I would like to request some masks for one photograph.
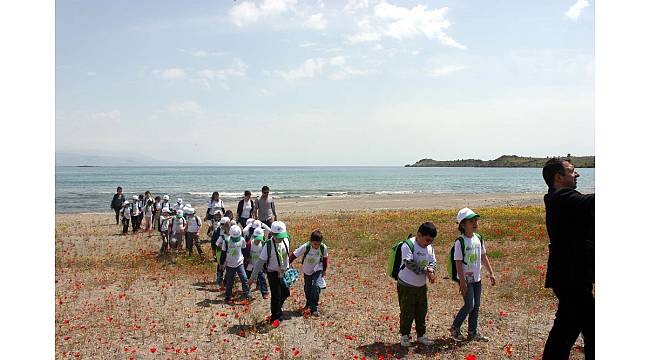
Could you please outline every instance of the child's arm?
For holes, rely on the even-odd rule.
[[[490,281],[492,286],[494,286],[496,284],[496,280],[494,276],[492,268],[486,253],[481,255],[481,260],[484,266],[488,269],[490,276]]]
[[[322,273],[322,277],[325,277],[328,264],[328,256],[324,257],[323,258],[322,267],[323,265]]]
[[[465,280],[463,265],[462,260],[454,260],[455,264],[459,281],[459,285],[460,291],[463,297],[465,297],[467,292],[467,287],[466,278]]]

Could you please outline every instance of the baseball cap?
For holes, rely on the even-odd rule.
[[[138,196],[137,195],[133,195],[132,198],[134,200],[138,200]]]
[[[248,218],[246,222],[246,226],[247,226],[251,225],[254,221],[254,219],[250,218]]]
[[[183,213],[184,214],[182,210],[178,210],[176,213],[176,216],[180,218],[181,217],[183,217]]]
[[[178,204],[181,204],[183,200],[181,199],[183,198],[178,198],[177,201]]]
[[[230,222],[230,219],[229,218],[224,216],[224,217],[221,218],[219,223],[221,224],[225,224]]]
[[[263,223],[259,220],[254,220],[252,224],[252,227],[255,228],[261,228],[262,224]]]
[[[189,214],[193,214],[195,213],[195,209],[191,207],[187,207],[189,208],[184,209],[185,213]]]
[[[458,212],[457,217],[457,223],[459,223],[466,219],[471,219],[476,217],[480,217],[478,214],[474,213],[471,209],[467,208],[463,208]]]
[[[256,228],[253,232],[253,238],[256,240],[264,240],[264,230],[261,228]]]
[[[123,202],[123,206],[128,205],[130,204],[128,200],[126,200]]]
[[[272,231],[274,237],[280,239],[287,238],[288,236],[285,223],[281,221],[274,221],[271,225],[271,233]]]
[[[163,200],[169,200],[169,196],[168,195],[164,195],[163,198]]]
[[[229,234],[230,234],[230,237],[235,238],[241,237],[242,233],[242,232],[241,228],[237,225],[232,225],[234,226],[231,226]]]

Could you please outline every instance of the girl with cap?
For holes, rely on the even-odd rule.
[[[242,229],[237,225],[232,225],[229,230],[229,238],[222,244],[222,250],[226,252],[225,266],[226,270],[226,278],[225,301],[230,303],[235,273],[239,277],[244,295],[246,299],[250,299],[250,288],[249,288],[247,275],[244,266],[244,251],[246,247],[246,243],[242,236]]]
[[[139,200],[137,195],[133,195],[132,200],[133,200],[131,204],[130,204],[132,228],[133,233],[134,233],[138,230],[140,226],[139,221],[141,212],[141,208]]]
[[[153,208],[154,214],[153,218],[153,222],[155,229],[159,231],[160,229],[160,225],[159,221],[161,214],[162,207],[161,206],[161,198],[160,196],[156,196],[154,200]]]
[[[247,252],[249,256],[245,259],[245,263],[247,276],[250,280],[254,266],[259,259],[263,246],[266,242],[264,238],[264,230],[261,228],[255,228],[252,233],[252,237],[247,242]],[[257,287],[260,291],[263,298],[266,299],[269,297],[267,283],[264,274],[264,270],[262,269],[258,274],[256,281]]]
[[[177,210],[176,213],[172,219],[171,226],[172,226],[171,233],[171,241],[172,249],[177,250],[182,249],[182,242],[183,236],[186,230],[187,224],[186,220],[184,219],[184,215],[182,210]]]
[[[464,300],[464,304],[457,314],[450,329],[451,337],[458,342],[464,340],[460,331],[461,325],[469,314],[468,327],[468,340],[487,341],[490,339],[477,332],[481,292],[481,262],[485,265],[489,272],[491,285],[495,286],[496,282],[486,251],[483,239],[477,232],[478,228],[478,215],[468,208],[463,208],[458,212],[457,217],[458,229],[461,235],[455,240],[453,259],[457,271],[459,283],[459,290]]]
[[[264,234],[264,230],[265,231],[270,234],[271,228],[259,220],[255,220],[249,219],[248,218],[246,228],[245,226],[243,230],[244,234],[248,233],[252,234],[252,232],[256,229],[261,228]],[[250,224],[249,222],[248,220],[250,220]]]
[[[169,207],[165,207],[161,209],[162,213],[159,220],[160,221],[159,228],[161,239],[162,245],[161,243],[160,253],[161,255],[167,252],[169,245],[169,224],[173,217],[170,213]]]
[[[149,232],[153,230],[153,225],[154,205],[152,199],[148,199],[146,205],[144,206],[144,210],[145,230]]]
[[[191,207],[186,209],[187,218],[187,222],[186,247],[189,256],[193,256],[193,248],[195,245],[200,256],[203,252],[200,245],[200,241],[198,237],[198,232],[200,228],[202,223],[200,218],[195,215],[195,210]]]
[[[267,265],[267,273],[271,295],[271,316],[270,321],[281,320],[283,314],[282,307],[285,301],[290,295],[290,290],[282,281],[284,274],[289,269],[289,236],[287,232],[286,225],[280,221],[276,221],[271,224],[271,239],[265,243],[260,253],[260,257],[254,267],[249,282],[249,286],[253,283],[264,266]]]
[[[310,310],[311,316],[319,317],[318,305],[321,288],[321,283],[327,269],[328,259],[328,255],[327,246],[322,243],[323,239],[322,233],[318,230],[311,232],[310,241],[297,248],[289,257],[289,264],[297,258],[302,256],[302,265],[301,269],[304,275],[304,288],[306,303],[304,310]]]
[[[120,213],[122,217],[122,221],[123,229],[122,234],[127,234],[128,232],[129,223],[131,218],[131,211],[129,205],[130,204],[128,200],[127,200],[123,202],[122,207],[120,211]]]
[[[220,222],[222,217],[222,213],[219,209],[212,218],[211,220],[208,220],[209,228],[210,228],[209,233],[211,232],[210,239],[212,254],[214,261],[218,261],[217,257],[217,248],[216,243],[221,233]]]
[[[230,227],[231,226],[230,217],[225,216],[220,219],[220,234],[216,242],[217,254],[214,256],[217,260],[217,266],[216,279],[215,286],[222,292],[225,288],[223,282],[223,277],[225,268],[226,253],[222,250],[224,242],[225,242],[229,239]]]
[[[182,211],[183,205],[183,200],[182,198],[178,198],[175,204],[173,205],[172,210],[175,212]]]
[[[167,208],[171,211],[171,207],[169,202],[170,198],[169,195],[164,195],[162,199],[161,205],[161,209],[166,207]]]

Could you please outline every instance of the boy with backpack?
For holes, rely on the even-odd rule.
[[[469,314],[468,327],[468,340],[489,341],[489,339],[478,332],[477,328],[481,294],[481,262],[485,265],[489,272],[491,285],[495,286],[496,282],[491,265],[487,256],[483,239],[476,231],[478,227],[477,218],[480,216],[468,208],[462,208],[457,215],[458,230],[461,234],[454,243],[454,247],[449,256],[453,261],[450,271],[450,278],[459,283],[459,290],[464,299],[464,304],[455,317],[450,330],[451,337],[456,341],[464,341],[460,331],[461,325]]]
[[[140,226],[139,221],[141,212],[141,208],[139,200],[137,195],[133,195],[132,200],[133,200],[131,204],[130,205],[132,228],[133,233],[136,233]]]
[[[193,256],[193,248],[195,245],[200,256],[203,252],[200,245],[200,241],[198,237],[198,232],[200,228],[202,223],[200,218],[197,215],[196,217],[194,208],[186,208],[187,220],[186,248],[189,256]]]
[[[242,290],[246,299],[250,299],[250,290],[247,277],[244,266],[244,255],[243,253],[246,246],[246,243],[242,236],[241,228],[237,225],[232,225],[229,230],[229,238],[223,242],[222,249],[226,254],[225,264],[226,274],[225,303],[229,303],[231,301],[232,291],[235,273],[238,276],[242,285]]]
[[[404,241],[399,243],[393,248],[394,260],[393,266],[389,274],[397,280],[397,288],[400,311],[400,346],[405,347],[411,346],[410,335],[412,323],[415,322],[418,343],[427,346],[433,345],[433,341],[429,340],[425,335],[426,329],[425,319],[428,308],[426,280],[435,284],[436,259],[432,243],[437,234],[437,230],[434,224],[430,222],[425,222],[419,227],[415,237],[410,236]]]
[[[169,245],[169,224],[173,217],[170,213],[170,209],[167,207],[162,208],[162,213],[159,220],[159,229],[161,237],[161,242],[162,242],[160,250],[160,256],[167,252]]]
[[[229,237],[231,223],[229,217],[224,216],[220,220],[220,233],[215,243],[216,245],[216,251],[215,258],[217,261],[217,267],[215,287],[217,287],[219,291],[225,290],[223,280],[225,269],[226,252],[223,250],[224,242],[228,241]]]
[[[271,296],[271,314],[270,321],[282,320],[283,314],[282,307],[285,301],[290,295],[290,290],[283,280],[284,274],[289,268],[289,236],[287,232],[286,225],[280,221],[274,221],[271,225],[271,239],[264,244],[260,254],[260,258],[254,266],[251,277],[248,281],[250,286],[254,282],[262,268],[266,265],[267,269],[267,274]]]
[[[182,210],[177,210],[174,216],[171,221],[171,246],[174,251],[178,250],[181,246],[182,239],[187,227],[187,223],[184,217]]]
[[[120,212],[122,217],[122,221],[123,229],[122,234],[127,234],[128,232],[129,223],[131,218],[131,211],[129,205],[129,201],[127,200],[122,203],[122,208]]]
[[[246,266],[247,277],[250,279],[255,265],[259,259],[263,247],[266,242],[264,238],[264,230],[261,228],[255,228],[252,233],[252,237],[247,243],[249,257]],[[267,284],[264,274],[264,268],[258,274],[256,281],[258,289],[260,290],[263,299],[267,299],[269,296]]]
[[[304,310],[309,310],[312,316],[319,317],[318,306],[320,293],[322,284],[322,280],[325,276],[328,262],[328,253],[327,246],[322,243],[323,239],[322,233],[317,229],[310,234],[310,241],[297,248],[290,256],[289,261],[290,263],[302,255],[302,265],[301,269],[304,275],[304,288],[306,303]]]

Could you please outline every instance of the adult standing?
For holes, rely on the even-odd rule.
[[[270,191],[269,187],[265,185],[262,188],[262,195],[255,200],[255,207],[253,211],[255,218],[261,221],[265,224],[270,227],[273,221],[277,221],[277,216],[274,202],[273,198],[269,195]]]
[[[249,190],[245,190],[243,199],[239,201],[237,208],[237,221],[242,227],[242,228],[246,226],[246,223],[249,218],[252,218],[252,214],[254,206],[255,206],[253,201],[251,198],[251,193]]]
[[[122,193],[122,187],[118,186],[116,190],[116,194],[114,194],[110,207],[115,211],[115,214],[116,224],[119,224],[120,216],[120,211],[122,207],[125,200],[125,199]]]
[[[212,220],[217,211],[220,210],[222,214],[225,213],[225,209],[223,201],[219,197],[219,192],[213,192],[210,200],[208,201],[206,215],[204,221]]]
[[[576,190],[579,174],[569,160],[551,158],[544,164],[543,177],[549,189],[544,198],[546,213],[546,225],[549,238],[549,254],[545,286],[552,289],[558,300],[558,304],[554,323],[546,342],[543,355],[543,359],[565,359],[569,357],[570,351],[579,334],[583,333],[585,359],[593,359],[595,350],[594,338],[595,324],[595,301],[593,293],[593,285],[595,281],[595,194],[582,194]]]

